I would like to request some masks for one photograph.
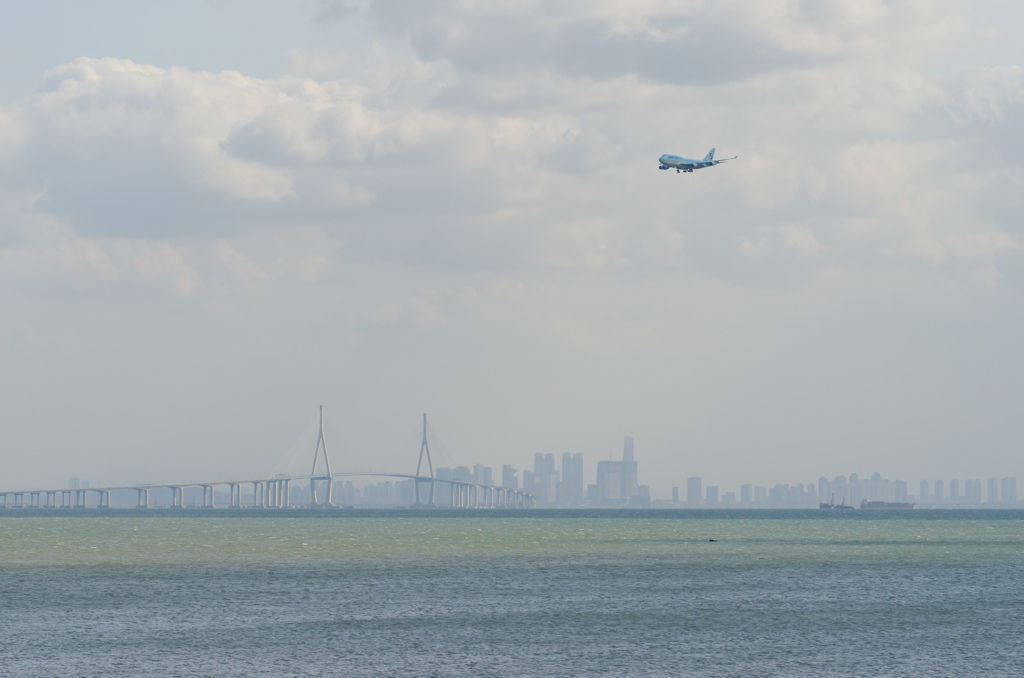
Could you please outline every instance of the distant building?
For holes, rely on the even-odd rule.
[[[741,487],[740,503],[745,505],[752,503],[753,499],[753,488],[752,484],[744,484]]]
[[[689,477],[687,480],[687,503],[693,505],[699,505],[703,503],[702,490],[702,479],[699,477]]]
[[[830,496],[833,492],[831,485],[826,477],[821,476],[818,481],[818,492],[822,502],[828,502]]]
[[[1017,500],[1017,485],[1015,477],[1007,477],[1001,479],[1001,495],[1003,504],[1014,504]]]
[[[503,465],[502,472],[502,487],[510,489],[519,489],[519,484],[516,469],[509,465]]]
[[[970,506],[980,506],[982,503],[982,484],[980,479],[971,479],[966,481],[965,482],[965,497],[966,503]]]
[[[833,493],[835,496],[836,502],[849,505],[850,495],[849,487],[846,476],[838,475],[830,484],[830,498]],[[819,501],[826,502],[826,497],[822,496]]]
[[[936,480],[934,484],[935,490],[934,502],[937,504],[944,503],[945,499],[944,489],[944,485],[942,480]]]
[[[554,454],[535,453],[534,468],[532,472],[524,471],[523,478],[523,489],[535,496],[538,506],[556,506],[558,496],[559,474],[555,467],[555,459]]]
[[[847,505],[858,506],[863,498],[863,495],[861,482],[857,473],[851,473],[848,478],[847,493],[848,496]]]
[[[582,454],[563,453],[562,458],[561,480],[558,493],[558,504],[572,506],[579,506],[583,504],[584,500],[583,465]]]
[[[717,507],[719,503],[719,490],[718,486],[708,486],[706,489],[706,505],[713,507]]]
[[[727,492],[722,496],[721,505],[724,507],[733,507],[737,506],[737,497],[735,492]]]
[[[477,463],[473,468],[473,476],[475,484],[486,485],[493,485],[493,475],[492,468],[483,466]]]
[[[759,505],[763,505],[767,499],[767,489],[763,486],[754,486],[754,503]]]
[[[999,482],[997,478],[992,477],[988,479],[987,488],[987,503],[990,505],[996,505],[1000,503],[999,498]]]
[[[651,504],[650,488],[646,485],[640,485],[638,488],[638,495],[629,498],[629,505],[636,507],[649,507]]]
[[[955,479],[949,481],[949,498],[951,503],[956,504],[960,502],[959,487],[959,481]]]
[[[606,506],[629,505],[632,498],[639,496],[639,488],[637,484],[637,463],[634,459],[634,446],[632,437],[626,436],[624,443],[623,460],[619,462],[613,461],[602,461],[598,463],[596,488],[597,498],[596,505]]]

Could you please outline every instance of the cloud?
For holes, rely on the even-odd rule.
[[[280,264],[252,268],[226,250],[257,226],[264,234],[298,227],[331,234],[348,261],[504,273],[535,268],[602,271],[695,270],[729,279],[753,257],[764,269],[836,266],[871,269],[905,257],[940,267],[961,259],[988,266],[1016,247],[1016,234],[990,207],[993,190],[954,166],[970,137],[942,135],[966,124],[995,125],[1019,105],[1020,76],[1015,70],[966,72],[951,84],[931,80],[919,68],[920,58],[970,34],[954,5],[849,2],[823,6],[778,0],[766,3],[644,2],[625,12],[618,3],[529,3],[375,2],[366,11],[381,27],[408,35],[418,59],[376,47],[365,54],[293,50],[288,54],[297,75],[274,78],[162,68],[116,59],[81,59],[50,71],[41,92],[0,111],[1,170],[10,199],[33,195],[30,213],[59,221],[73,237],[170,244],[219,281],[218,266],[237,284],[267,282]],[[710,144],[739,161],[686,178],[649,172],[660,152],[703,153]],[[293,252],[300,278],[314,281],[327,260],[318,252]]]
[[[626,428],[641,432],[655,478],[681,477],[680,449],[687,464],[764,465],[757,473],[771,474],[797,447],[814,465],[866,458],[888,464],[893,446],[943,447],[986,440],[1020,449],[998,417],[1016,382],[1019,290],[1024,281],[1020,216],[1022,83],[1018,64],[937,66],[954,46],[969,54],[978,29],[964,3],[911,1],[457,2],[421,1],[312,5],[318,36],[358,26],[369,49],[318,43],[279,53],[284,75],[162,67],[130,59],[78,59],[52,69],[37,92],[0,108],[0,293],[14,311],[0,319],[11,374],[31,393],[12,395],[5,412],[25,412],[58,391],[81,417],[79,432],[117,411],[117,425],[163,408],[176,425],[160,442],[167,456],[195,448],[191,425],[235,407],[222,450],[268,448],[266,422],[321,400],[346,408],[363,450],[400,449],[389,417],[439,409],[468,450],[491,449],[489,463],[510,462],[532,449],[579,449],[591,457]],[[702,156],[711,147],[737,161],[684,176],[656,170],[662,152]]]
[[[963,23],[958,21],[955,3],[840,2],[825,7],[795,0],[775,0],[764,2],[690,0],[682,3],[656,0],[626,5],[608,0],[596,2],[572,0],[544,3],[468,3],[445,0],[376,0],[369,11],[384,29],[407,35],[423,60],[449,59],[460,72],[506,74],[517,71],[555,69],[571,77],[613,78],[634,74],[646,80],[683,85],[709,85],[747,79],[777,71],[813,68],[846,59],[884,53],[889,57],[932,48],[963,33]]]

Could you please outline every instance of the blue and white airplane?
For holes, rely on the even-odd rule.
[[[690,159],[668,154],[662,155],[659,159],[660,164],[659,169],[661,170],[676,169],[677,173],[681,172],[692,172],[693,170],[716,165],[738,157],[714,160],[715,149],[713,147],[703,160],[698,160]]]

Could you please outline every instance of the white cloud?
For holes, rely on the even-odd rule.
[[[911,397],[890,363],[917,365],[922,384],[930,373],[922,355],[888,342],[901,331],[926,345],[936,325],[985,326],[1011,309],[1021,266],[1020,237],[1022,78],[1015,63],[935,77],[927,61],[976,34],[964,4],[952,2],[524,2],[416,2],[318,5],[325,32],[334,22],[357,21],[380,42],[361,52],[301,45],[280,56],[289,73],[281,77],[160,67],[125,59],[82,59],[52,69],[39,92],[0,108],[0,292],[33,307],[64,298],[72,312],[88,314],[99,301],[151,315],[152,334],[139,333],[127,310],[114,323],[142,347],[176,338],[169,353],[202,361],[227,384],[270,374],[287,389],[250,381],[241,396],[270,390],[300,401],[318,377],[317,396],[345,391],[351,407],[394,406],[380,394],[401,392],[402,405],[444,402],[477,445],[500,424],[484,407],[516,409],[537,426],[493,454],[572,442],[571,432],[638,423],[667,451],[680,440],[740,450],[778,433],[773,422],[794,417],[814,432],[801,445],[824,447],[844,414],[870,403],[871,388],[856,381],[869,374]],[[712,145],[735,162],[685,175],[656,171],[661,152],[703,155]],[[973,338],[947,331],[940,338],[950,356],[970,352]],[[738,411],[750,414],[749,434],[720,423]],[[948,394],[943,413],[960,411],[954,390]],[[977,318],[986,302],[1002,310]],[[96,328],[95,347],[110,338]]]

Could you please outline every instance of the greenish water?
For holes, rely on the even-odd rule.
[[[325,519],[311,516],[237,517],[226,512],[201,517],[129,515],[78,517],[0,516],[0,675],[364,675],[375,673],[418,675],[908,675],[1021,674],[1024,655],[1024,521],[1018,516],[925,518],[821,519],[812,514],[743,518],[636,517],[628,512],[604,517],[409,517],[399,513]]]

